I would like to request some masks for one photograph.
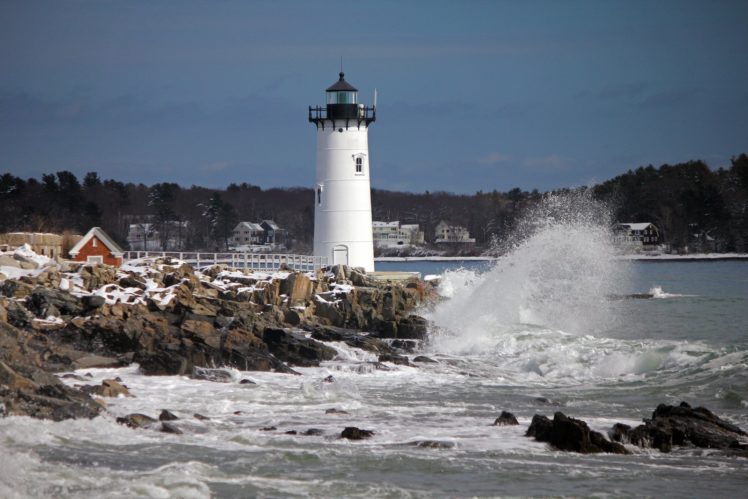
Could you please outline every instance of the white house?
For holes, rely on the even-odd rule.
[[[230,242],[233,246],[257,245],[265,243],[265,231],[261,225],[261,224],[245,221],[239,223],[233,230]]]
[[[167,221],[160,224],[150,223],[137,223],[129,225],[127,240],[130,250],[141,251],[181,250],[188,233],[189,222],[185,221]],[[160,227],[164,233],[159,231]]]
[[[382,221],[372,221],[372,227],[374,246],[381,248],[398,248],[407,247],[424,243],[424,234],[420,229],[419,224],[400,224],[399,221],[386,222]]]
[[[468,229],[461,226],[451,225],[442,220],[437,225],[435,229],[435,243],[440,244],[440,243],[457,244],[473,244],[476,242],[475,238],[471,238]]]
[[[646,221],[641,223],[618,223],[613,226],[614,240],[616,243],[632,246],[653,246],[660,243],[659,229],[653,224]]]

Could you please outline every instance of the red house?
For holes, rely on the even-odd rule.
[[[101,263],[119,267],[122,263],[122,259],[124,252],[100,227],[93,227],[69,252],[73,260],[90,263]]]

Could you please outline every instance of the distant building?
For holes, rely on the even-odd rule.
[[[613,226],[614,241],[620,244],[635,246],[650,246],[658,245],[660,241],[659,231],[654,224],[646,222],[640,223],[618,223]]]
[[[129,225],[127,240],[129,248],[134,251],[148,251],[179,250],[183,249],[189,226],[189,222],[185,221],[168,221],[159,224],[151,223],[137,223]]]
[[[419,224],[405,224],[401,225],[399,221],[386,222],[382,221],[373,221],[372,225],[373,241],[375,246],[379,248],[390,248],[407,247],[424,243],[424,234],[420,229]]]
[[[259,224],[264,232],[264,237],[263,242],[270,245],[285,244],[286,240],[286,230],[281,228],[272,220],[264,220]]]
[[[243,246],[264,244],[265,231],[260,224],[246,221],[239,223],[233,230],[230,240],[230,244],[234,246]]]
[[[11,233],[0,234],[0,250],[4,251],[17,248],[25,244],[29,245],[35,253],[52,258],[63,256],[64,237],[62,235],[46,233],[13,232]]]
[[[440,244],[475,244],[476,240],[470,237],[470,234],[467,228],[461,226],[451,225],[444,221],[440,221],[435,228],[435,243]]]
[[[104,264],[118,266],[122,265],[122,259],[124,252],[100,227],[94,227],[68,252],[73,260],[83,262],[94,264]]]

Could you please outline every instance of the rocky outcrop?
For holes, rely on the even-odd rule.
[[[581,453],[598,453],[602,452],[620,454],[629,454],[624,446],[619,443],[610,441],[598,432],[592,431],[584,421],[568,417],[560,412],[555,412],[553,421],[542,415],[535,414],[525,436],[533,437],[538,441],[548,443],[556,449]]]
[[[693,446],[702,448],[725,449],[743,449],[748,450],[748,434],[735,425],[723,420],[704,407],[693,408],[683,401],[679,406],[660,404],[654,411],[651,419],[644,420],[644,424],[632,429],[629,425],[616,424],[609,433],[612,440],[623,443],[627,443],[646,448],[656,448],[663,452],[670,452],[674,446]]]
[[[243,370],[274,371],[295,374],[291,366],[315,366],[336,356],[336,351],[322,342],[337,341],[375,353],[385,360],[406,365],[409,360],[379,337],[394,338],[401,343],[425,338],[426,320],[411,314],[415,307],[430,295],[431,290],[417,280],[403,285],[379,282],[364,273],[342,266],[312,274],[297,272],[271,276],[214,266],[198,274],[188,265],[173,265],[166,259],[135,269],[122,270],[102,265],[62,264],[52,262],[35,273],[0,282],[0,346],[7,349],[0,356],[3,366],[2,401],[5,412],[60,419],[68,417],[92,417],[102,409],[89,395],[106,397],[128,395],[127,389],[111,379],[100,386],[83,388],[86,393],[68,387],[45,373],[95,367],[120,367],[136,361],[144,374],[204,376],[211,369],[224,366]],[[14,265],[22,266],[25,262],[13,258]],[[377,369],[387,369],[386,365],[375,363]]]

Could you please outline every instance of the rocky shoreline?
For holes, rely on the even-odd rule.
[[[136,362],[144,375],[186,375],[219,383],[232,375],[221,368],[298,374],[294,367],[318,366],[321,362],[334,359],[338,352],[327,343],[338,342],[376,354],[378,361],[371,361],[373,369],[391,369],[391,364],[412,365],[436,361],[414,354],[420,342],[427,340],[428,323],[413,311],[438,298],[437,282],[414,279],[396,283],[379,280],[343,265],[312,273],[285,270],[272,273],[250,272],[218,266],[197,271],[186,264],[165,259],[133,262],[118,269],[100,265],[84,265],[35,257],[22,252],[13,255],[20,275],[0,279],[0,415],[23,415],[56,421],[73,418],[92,418],[106,411],[107,397],[130,396],[129,390],[116,379],[106,380],[100,385],[89,385],[86,378],[73,373],[74,386],[64,383],[54,374],[95,367],[123,367]],[[552,419],[535,414],[526,435],[560,450],[584,453],[601,452],[628,454],[632,448],[651,448],[667,453],[678,447],[710,448],[748,457],[747,433],[703,408],[693,409],[684,403],[679,406],[660,406],[637,428],[617,423],[605,436],[589,429],[586,423],[557,412]],[[133,413],[117,421],[134,428],[144,427],[172,433],[182,432],[166,410],[159,418]],[[340,438],[359,439],[373,436],[369,430],[346,428]],[[515,415],[505,412],[493,423],[498,426],[518,425]],[[7,267],[10,257],[6,253],[3,262]],[[303,435],[315,435],[311,428]]]

